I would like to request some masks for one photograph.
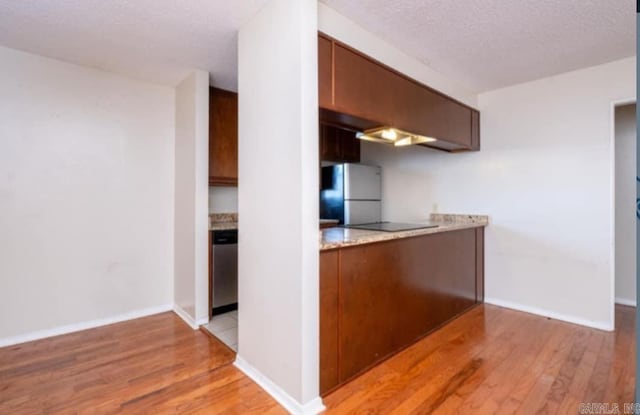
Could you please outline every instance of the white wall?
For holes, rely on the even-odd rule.
[[[455,80],[450,78],[443,74],[436,71],[419,60],[404,53],[386,41],[378,37],[334,10],[322,3],[318,3],[318,29],[330,36],[413,78],[472,107],[477,107],[477,92]]]
[[[208,318],[208,161],[208,108],[209,74],[204,71],[195,71],[176,87],[175,136],[175,235],[174,300],[176,312],[195,328],[197,325],[206,323]]]
[[[169,308],[172,301],[173,229],[174,89],[140,82],[107,73],[0,47],[0,231],[0,345],[46,336]]]
[[[615,294],[616,302],[629,305],[636,305],[636,202],[636,104],[617,107],[615,111],[615,218]]]
[[[318,171],[317,167],[318,152],[317,47],[317,5],[315,0],[271,0],[239,31],[239,245],[239,350],[236,365],[260,383],[293,413],[314,413],[322,408],[318,393],[319,360],[318,285]]]
[[[450,154],[419,147],[392,148],[373,143],[363,143],[363,161],[383,166],[383,219],[406,221],[425,219],[430,211],[488,214],[492,219],[486,233],[486,301],[603,328],[611,328],[613,319],[612,230],[612,190],[611,102],[635,96],[635,57],[485,93],[480,96],[482,150],[476,153]]]
[[[234,213],[238,211],[238,188],[229,186],[211,186],[209,189],[209,213]]]

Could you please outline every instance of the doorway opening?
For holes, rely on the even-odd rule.
[[[209,322],[202,327],[237,353],[238,347],[238,214],[238,186],[209,186],[209,239],[208,302]]]
[[[636,102],[628,102],[614,107],[614,196],[614,299],[615,304],[635,307],[637,303],[636,292],[636,241],[637,193],[638,181],[636,171],[637,146],[636,139]]]
[[[237,218],[235,222],[213,224],[214,229],[210,230],[211,247],[210,252],[209,283],[209,305],[210,321],[203,327],[237,353],[238,333],[238,256],[237,245],[238,241]]]

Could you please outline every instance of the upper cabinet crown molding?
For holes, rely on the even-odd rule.
[[[480,150],[480,119],[478,111],[454,99],[418,82],[340,42],[320,33],[318,39],[319,100],[321,120],[334,124],[362,130],[383,126],[389,126],[421,135],[437,139],[437,141],[421,145],[452,152],[474,150]]]

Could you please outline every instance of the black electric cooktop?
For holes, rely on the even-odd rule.
[[[377,222],[379,223],[374,223],[358,225],[344,225],[345,228],[368,230],[377,231],[390,232],[394,232],[438,227],[438,225],[426,224],[413,224],[407,223],[385,222]]]

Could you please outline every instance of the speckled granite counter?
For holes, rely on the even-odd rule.
[[[216,223],[211,223],[209,226],[209,230],[211,231],[228,230],[238,229],[238,223],[236,222],[214,222]]]
[[[216,214],[209,214],[209,230],[212,231],[238,229],[238,213],[220,213]],[[320,225],[329,225],[334,224],[337,226],[339,220],[327,219],[320,219]]]
[[[425,224],[436,225],[439,227],[395,232],[388,232],[352,229],[337,227],[325,229],[320,231],[320,250],[326,250],[396,239],[418,236],[450,231],[487,226],[489,221],[488,216],[470,215],[431,214],[430,221]]]
[[[238,213],[216,213],[209,215],[209,230],[212,231],[238,229]]]

